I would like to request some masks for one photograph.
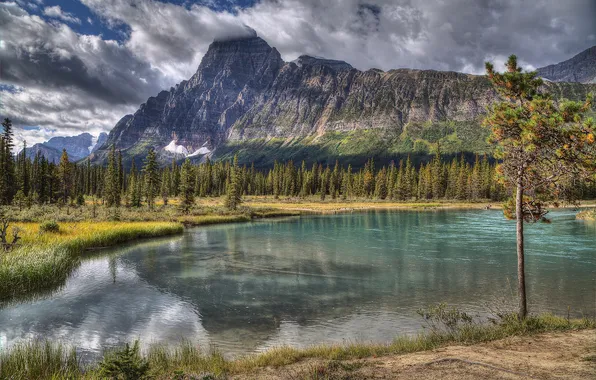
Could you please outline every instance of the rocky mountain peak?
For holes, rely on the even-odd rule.
[[[229,39],[221,41],[214,41],[209,47],[199,66],[197,73],[213,70],[232,70],[242,68],[254,68],[262,65],[265,60],[269,58],[271,54],[276,55],[281,59],[277,50],[273,48],[265,41],[256,35],[251,37],[243,37],[235,39]]]
[[[557,82],[578,82],[586,84],[591,83],[596,83],[596,45],[588,49],[587,49],[568,60],[555,64],[540,68],[537,70],[539,75],[545,79]]]
[[[350,70],[354,68],[345,61],[328,59],[320,57],[315,57],[308,55],[302,55],[297,59],[293,62],[300,67],[305,66],[325,66],[337,71],[346,70]]]

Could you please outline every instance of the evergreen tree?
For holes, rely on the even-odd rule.
[[[160,192],[164,206],[167,206],[169,200],[170,190],[170,173],[168,169],[166,169],[162,171],[161,185]]]
[[[63,149],[58,170],[58,174],[60,183],[61,193],[61,197],[64,204],[68,204],[68,198],[70,197],[72,184],[71,179],[72,170],[71,166],[66,149]]]
[[[225,205],[228,209],[232,210],[236,210],[242,201],[241,196],[241,187],[238,164],[238,158],[235,154],[230,174],[231,178],[229,182],[225,201]]]
[[[2,143],[2,148],[0,152],[0,163],[2,168],[0,188],[0,204],[9,205],[12,201],[12,199],[17,190],[15,163],[13,155],[13,146],[14,148],[13,138],[12,123],[10,119],[6,118],[2,123],[4,131],[0,139]]]
[[[121,202],[121,191],[120,178],[116,154],[115,147],[116,146],[112,145],[109,152],[108,157],[108,165],[104,180],[104,191],[103,197],[106,203],[106,207],[119,207]]]
[[[376,179],[375,190],[375,196],[379,199],[384,200],[387,196],[387,171],[385,166],[383,166],[381,170],[377,173]]]
[[[194,189],[195,187],[193,182],[194,178],[192,167],[190,160],[187,158],[183,164],[181,169],[180,180],[180,191],[181,201],[180,206],[184,213],[188,213],[194,204]]]
[[[143,169],[144,177],[144,183],[145,187],[144,189],[146,201],[149,208],[152,209],[154,208],[155,198],[158,194],[160,181],[157,161],[155,151],[153,148],[150,148],[146,157],[145,162]]]
[[[570,194],[564,190],[564,186],[571,180],[593,176],[596,171],[596,150],[594,120],[587,116],[592,106],[592,95],[584,103],[565,101],[556,104],[548,94],[543,95],[538,93],[542,82],[535,72],[525,72],[517,65],[517,56],[511,55],[506,65],[507,70],[503,73],[495,72],[492,64],[487,62],[486,67],[487,75],[497,92],[503,97],[503,101],[495,103],[490,109],[484,124],[491,128],[490,141],[496,145],[497,158],[502,160],[499,169],[503,182],[515,190],[515,206],[518,270],[519,315],[522,320],[527,314],[524,259],[524,221],[533,222],[543,219],[544,213],[540,204],[526,198],[526,196],[541,195],[567,198]]]

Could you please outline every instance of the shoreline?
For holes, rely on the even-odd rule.
[[[493,352],[499,354],[515,341],[524,346],[537,347],[539,342],[550,339],[555,346],[582,337],[575,344],[595,351],[574,353],[571,357],[587,366],[584,370],[596,361],[596,349],[587,345],[593,343],[590,339],[596,331],[596,319],[568,319],[550,314],[539,314],[521,321],[512,315],[503,316],[495,325],[475,322],[460,324],[453,328],[434,330],[414,336],[396,336],[390,344],[365,344],[317,345],[299,349],[287,345],[234,359],[227,359],[215,351],[205,351],[187,341],[172,345],[151,345],[145,352],[138,349],[137,343],[131,344],[133,363],[147,363],[146,374],[156,379],[207,377],[211,379],[232,379],[278,378],[279,373],[296,374],[302,373],[301,378],[312,378],[313,369],[318,378],[334,378],[325,375],[343,374],[362,375],[387,366],[378,367],[378,363],[401,361],[416,357],[437,356],[422,362],[426,363],[466,351],[470,355],[479,350],[483,356],[484,347],[493,346]],[[0,367],[3,377],[22,375],[26,378],[67,378],[94,379],[102,377],[97,362],[85,364],[79,361],[74,347],[54,342],[28,341],[0,351]],[[123,353],[122,348],[105,351],[100,361],[110,360],[118,352]],[[396,372],[407,371],[407,367],[395,366]]]

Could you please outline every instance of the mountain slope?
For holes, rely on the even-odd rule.
[[[483,153],[489,149],[485,141],[487,133],[479,124],[488,104],[497,98],[486,77],[450,72],[402,69],[385,72],[374,69],[362,72],[344,62],[304,56],[293,62],[284,62],[277,50],[258,37],[213,42],[196,72],[189,80],[151,98],[134,114],[123,117],[111,132],[105,145],[90,157],[96,162],[105,162],[108,146],[114,145],[123,152],[125,160],[144,157],[149,146],[155,147],[162,162],[187,157],[198,159],[203,157],[226,158],[238,152],[242,161],[268,165],[275,159],[283,160],[332,161],[341,157],[343,161],[359,162],[370,156],[392,156],[411,153],[427,154],[439,143],[443,152],[454,153],[465,151]],[[548,88],[559,96],[575,99],[584,98],[591,87],[576,83],[547,83]]]
[[[596,83],[596,46],[594,46],[561,63],[551,65],[538,69],[538,74],[542,77],[549,80],[559,82],[578,82],[586,84],[589,83]]]

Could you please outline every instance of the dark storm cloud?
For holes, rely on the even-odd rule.
[[[64,24],[47,22],[36,16],[32,16],[15,6],[0,6],[0,25],[3,25],[1,40],[0,58],[2,62],[2,82],[24,87],[49,88],[55,89],[66,88],[76,88],[94,97],[110,103],[121,104],[141,103],[149,96],[166,84],[157,71],[152,69],[148,63],[135,56],[125,47],[113,41],[106,41],[97,36],[87,36],[78,34]]]

